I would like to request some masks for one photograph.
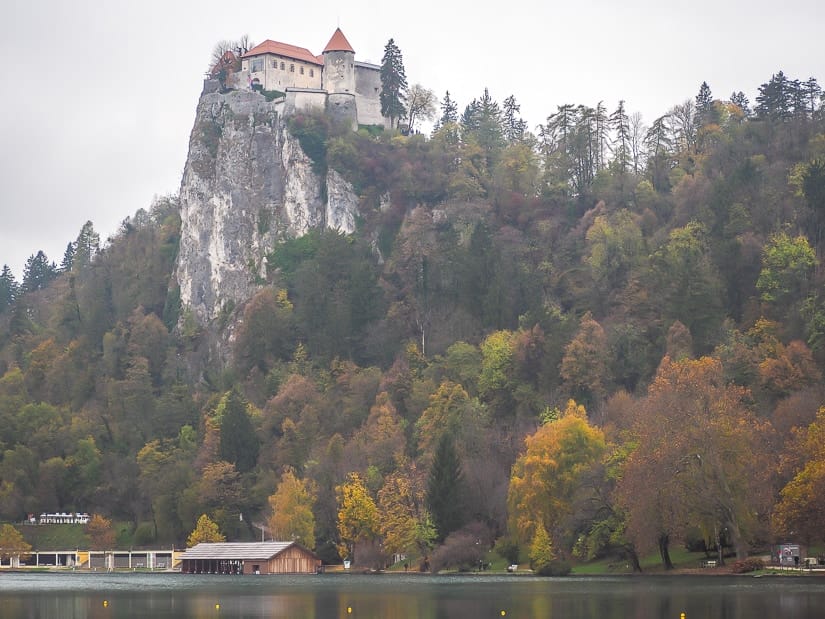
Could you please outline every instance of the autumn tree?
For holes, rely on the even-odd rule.
[[[568,519],[573,510],[573,497],[583,477],[599,460],[605,449],[605,439],[602,431],[588,424],[585,408],[571,399],[559,419],[543,424],[536,432],[525,439],[525,451],[513,465],[508,496],[509,528],[523,546],[528,547],[534,539],[537,529],[546,527],[557,543],[568,541],[571,531]]]
[[[317,488],[313,481],[306,479],[302,480],[297,478],[293,470],[287,469],[283,474],[275,492],[268,500],[272,513],[268,521],[272,537],[277,540],[293,540],[310,549],[315,548],[315,518],[313,510]]]
[[[607,341],[605,331],[588,311],[581,319],[578,333],[566,347],[561,366],[561,375],[570,394],[578,401],[591,405],[597,405],[604,398],[606,391],[606,372]]]
[[[99,514],[94,514],[85,528],[90,540],[91,548],[95,550],[105,550],[114,548],[116,536],[111,520]]]
[[[746,556],[749,541],[761,535],[770,495],[769,466],[763,442],[767,427],[748,410],[748,391],[727,383],[720,361],[709,357],[672,361],[666,356],[638,411],[631,441],[638,446],[628,458],[619,485],[620,502],[627,514],[629,536],[641,551],[658,545],[665,567],[672,567],[667,549],[671,541],[682,538],[690,526],[700,528],[709,543],[720,547],[720,535],[726,529],[739,558]]]
[[[772,524],[776,535],[796,535],[810,544],[821,543],[825,537],[825,509],[822,502],[822,497],[825,492],[825,407],[821,407],[818,412],[814,421],[802,432],[799,440],[794,442],[793,446],[797,452],[795,459],[797,463],[793,478],[781,489],[781,497],[772,514]]]
[[[529,557],[531,569],[538,575],[549,575],[553,562],[557,559],[553,546],[553,541],[542,523],[536,526],[534,534],[529,547]]]
[[[202,514],[198,520],[195,528],[187,538],[187,547],[192,547],[200,543],[210,543],[223,542],[227,539],[220,531],[217,524],[210,519],[206,514]]]
[[[384,476],[397,467],[403,460],[406,443],[404,428],[405,424],[398,413],[387,392],[381,392],[377,396],[369,415],[362,427],[353,436],[353,449],[364,459],[367,466],[373,467]]]
[[[339,548],[340,557],[351,559],[354,564],[358,564],[358,546],[368,546],[376,541],[379,531],[379,514],[378,509],[363,480],[359,474],[353,472],[348,475],[346,482],[336,488],[336,492],[338,503],[337,528],[340,541]]]
[[[13,567],[16,567],[20,560],[27,558],[29,552],[33,547],[26,542],[21,533],[12,524],[3,524],[0,528],[0,558],[4,561],[11,562]]]
[[[425,495],[424,480],[414,465],[410,465],[391,473],[378,493],[378,508],[381,515],[379,529],[385,550],[389,553],[417,554],[426,556],[436,538],[436,530],[429,513],[425,507]]]

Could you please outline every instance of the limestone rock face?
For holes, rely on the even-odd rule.
[[[182,226],[177,272],[183,315],[205,326],[221,314],[247,301],[266,277],[266,255],[282,240],[303,235],[312,228],[329,227],[349,233],[354,232],[358,200],[349,184],[333,170],[323,179],[313,170],[312,163],[302,150],[297,139],[290,135],[280,114],[282,104],[267,101],[262,95],[249,91],[235,91],[223,94],[205,89],[198,105],[180,192]]]

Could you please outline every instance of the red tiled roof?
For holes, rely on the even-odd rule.
[[[266,40],[256,46],[243,55],[243,59],[264,54],[273,54],[290,58],[318,65],[323,65],[323,60],[313,54],[305,48],[270,40]]]
[[[329,42],[323,51],[325,53],[335,51],[345,51],[355,53],[354,50],[344,35],[340,28],[336,28],[336,30],[333,34]]]

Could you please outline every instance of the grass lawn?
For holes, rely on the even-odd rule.
[[[613,557],[585,563],[574,563],[572,571],[573,575],[591,575],[632,573],[632,567],[628,561]],[[687,569],[698,568],[707,557],[704,552],[691,552],[682,548],[671,548],[670,553],[671,559],[676,569]],[[640,558],[640,563],[644,573],[665,572],[658,552]]]

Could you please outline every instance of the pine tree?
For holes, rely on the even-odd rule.
[[[458,116],[457,105],[451,98],[449,91],[446,91],[445,96],[441,103],[441,116],[438,122],[438,126],[442,127],[449,124],[458,122]]]
[[[69,242],[64,253],[62,261],[60,267],[60,271],[65,273],[71,271],[74,263],[75,251],[75,243]]]
[[[697,126],[702,126],[713,122],[713,99],[710,87],[704,80],[700,87],[699,92],[695,98],[696,116],[695,122]]]
[[[456,451],[453,440],[449,433],[444,432],[438,444],[428,479],[426,495],[426,501],[438,534],[439,540],[443,541],[450,533],[460,528],[465,523],[464,512],[464,480],[459,457]]]
[[[379,97],[382,115],[390,119],[391,128],[397,126],[398,120],[406,115],[406,100],[407,82],[401,52],[392,38],[386,44],[380,72],[380,76],[382,88]]]
[[[220,441],[219,452],[221,459],[234,464],[240,473],[246,473],[256,466],[259,450],[258,439],[246,409],[246,402],[233,388],[226,397],[223,403],[223,412],[220,430]]]
[[[730,97],[730,102],[739,107],[742,111],[745,116],[749,116],[751,114],[751,110],[749,106],[749,101],[745,94],[741,91],[733,92]]]
[[[78,268],[82,268],[90,264],[94,257],[100,250],[100,236],[94,229],[92,221],[87,221],[81,229],[74,245],[75,250],[74,263]]]
[[[54,262],[50,263],[44,252],[41,250],[36,254],[29,257],[24,267],[22,289],[27,292],[31,292],[45,288],[57,275],[57,268]]]
[[[503,122],[505,138],[509,144],[522,141],[528,124],[519,116],[520,106],[516,101],[514,96],[511,95],[503,101]]]
[[[759,93],[756,98],[757,105],[755,111],[758,117],[776,120],[782,120],[790,118],[792,111],[792,95],[790,82],[783,72],[779,71],[778,73],[772,76],[770,81],[759,86]]]
[[[610,116],[609,120],[611,127],[615,133],[615,139],[613,143],[614,163],[620,172],[623,174],[628,170],[632,161],[630,139],[630,122],[624,106],[624,100],[620,100],[616,111]]]
[[[12,271],[7,265],[3,265],[2,272],[0,272],[0,314],[5,313],[14,303],[19,293],[19,286]]]
[[[817,81],[814,77],[811,77],[800,86],[805,98],[807,111],[812,119],[817,111],[817,102],[822,98],[822,90]]]

